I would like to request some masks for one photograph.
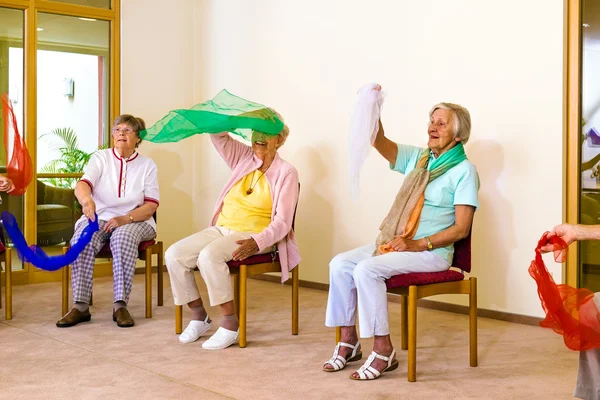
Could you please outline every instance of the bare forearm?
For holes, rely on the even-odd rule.
[[[149,202],[145,202],[143,205],[131,211],[129,214],[133,220],[133,222],[140,222],[145,221],[152,217],[158,207],[157,203]]]
[[[379,127],[377,135],[373,145],[378,152],[389,162],[393,165],[395,165],[398,153],[398,148],[397,144],[386,137],[381,120],[378,121]]]
[[[577,225],[577,240],[600,240],[600,225]]]
[[[467,237],[469,232],[458,226],[454,225],[444,230],[439,232],[429,237],[430,241],[431,241],[434,248],[444,247]],[[424,250],[427,250],[427,242],[424,238],[419,241],[422,246],[424,241]]]
[[[79,180],[76,185],[74,193],[79,203],[83,205],[91,200],[92,200],[92,192],[90,187],[87,183],[80,181]]]

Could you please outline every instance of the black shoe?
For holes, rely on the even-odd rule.
[[[113,311],[113,321],[116,322],[119,327],[131,327],[135,324],[126,307],[122,307],[118,309]]]
[[[61,328],[70,327],[76,325],[81,322],[87,322],[91,320],[91,315],[89,309],[82,312],[76,308],[72,308],[69,312],[56,323],[56,326]]]

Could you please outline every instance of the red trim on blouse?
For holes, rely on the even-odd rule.
[[[120,164],[121,164],[120,169],[119,179],[118,184],[118,196],[120,199],[121,195],[122,179],[123,169],[123,162],[122,158],[119,158]]]
[[[140,153],[136,153],[138,152],[134,150],[134,153],[125,161],[129,162],[132,161],[138,157]],[[114,147],[112,149],[113,154],[117,159],[122,160],[123,158],[119,156]]]
[[[159,205],[159,201],[153,198],[145,197],[144,200],[144,202],[151,202],[156,204]]]
[[[80,181],[85,183],[89,186],[91,191],[93,191],[93,186],[91,182],[89,180],[85,179],[81,179]]]

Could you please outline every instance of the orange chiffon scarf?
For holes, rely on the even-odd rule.
[[[548,231],[541,238],[535,250],[535,258],[531,263],[528,271],[537,284],[539,297],[546,316],[540,325],[553,330],[563,336],[565,344],[569,349],[579,351],[600,348],[600,313],[594,301],[594,293],[584,288],[577,289],[565,284],[556,284],[544,264],[540,248],[548,243],[553,245],[555,250],[562,250],[566,252],[568,247],[564,241],[556,236],[548,238]]]
[[[5,152],[7,163],[7,175],[13,182],[15,188],[9,195],[21,195],[25,193],[27,187],[31,182],[33,174],[31,158],[24,141],[19,133],[16,118],[11,104],[6,93],[1,96],[2,106],[2,112],[4,129],[3,131]],[[9,159],[9,143],[12,143],[12,154]]]

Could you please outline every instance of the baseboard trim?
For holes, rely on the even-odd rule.
[[[528,325],[538,326],[542,320],[541,318],[521,315],[493,310],[478,308],[478,317],[498,320]],[[455,313],[469,315],[469,307],[465,306],[424,299],[418,300],[418,307],[426,308]],[[302,280],[299,280],[300,287],[328,291],[329,287],[328,284]],[[280,283],[281,279],[279,276],[273,275],[262,274],[249,277],[251,279]],[[400,296],[395,294],[388,293],[388,301],[395,303],[400,303]],[[291,279],[283,284],[291,285]]]

